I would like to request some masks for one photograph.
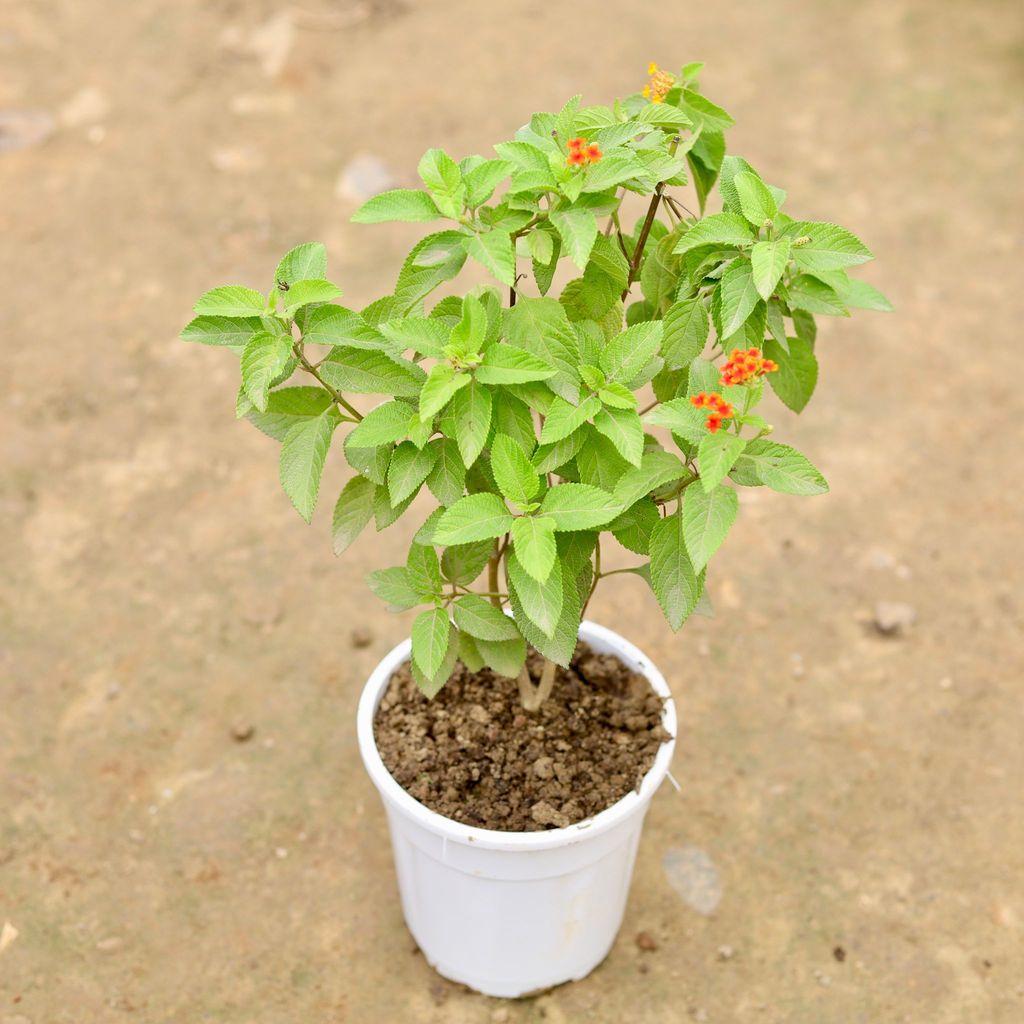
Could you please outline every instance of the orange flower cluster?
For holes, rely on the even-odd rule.
[[[675,77],[670,73],[659,68],[656,63],[651,62],[648,67],[648,73],[651,82],[643,87],[643,96],[650,99],[654,103],[662,103],[675,83]]]
[[[724,420],[734,418],[734,408],[718,394],[702,392],[691,398],[691,404],[698,408],[704,408],[709,410],[706,422],[707,429],[712,433],[717,432],[721,427]]]
[[[567,162],[570,166],[581,166],[599,161],[603,155],[600,147],[596,144],[588,144],[585,139],[578,137],[570,140]]]
[[[730,357],[722,369],[721,382],[724,385],[740,384],[764,374],[777,371],[779,367],[777,363],[769,359],[762,358],[762,352],[757,348],[753,347],[747,350],[733,349]]]

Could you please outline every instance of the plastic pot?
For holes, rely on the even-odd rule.
[[[652,797],[668,771],[675,744],[676,716],[671,694],[662,675],[642,652],[611,630],[586,621],[581,624],[580,635],[596,652],[616,654],[630,669],[642,673],[665,700],[662,723],[672,739],[662,744],[640,787],[594,817],[566,828],[535,832],[503,832],[466,826],[430,810],[405,791],[384,767],[374,739],[373,722],[377,706],[394,672],[410,657],[410,640],[397,645],[379,664],[366,683],[358,709],[358,739],[362,758],[387,811],[403,911],[409,930],[430,964],[442,975],[490,996],[518,997],[588,975],[608,954],[621,924],[644,818]]]

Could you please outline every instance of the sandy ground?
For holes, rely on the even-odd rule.
[[[1018,3],[884,0],[651,5],[300,0],[292,9],[238,0],[10,0],[0,8],[0,192],[4,371],[0,404],[0,1024],[559,1021],[793,1024],[1010,1024],[1024,1020],[1024,703],[1019,499],[1010,496],[1021,467],[1021,147],[1024,40]],[[440,981],[413,949],[398,907],[383,814],[356,758],[353,711],[367,671],[410,627],[370,598],[361,577],[408,538],[411,520],[335,562],[329,550],[326,507],[306,529],[277,485],[275,445],[233,417],[234,360],[174,340],[195,294],[225,280],[265,287],[277,256],[295,242],[323,237],[348,300],[357,305],[385,292],[416,227],[354,228],[338,175],[360,152],[380,157],[403,182],[428,144],[462,155],[509,136],[530,109],[552,109],[577,89],[594,103],[637,87],[648,61],[707,60],[707,90],[739,119],[730,144],[790,191],[797,212],[850,225],[877,251],[869,274],[899,309],[822,326],[820,391],[803,420],[777,410],[779,432],[810,453],[833,483],[824,500],[751,493],[709,584],[719,614],[671,637],[639,582],[598,593],[592,617],[620,628],[655,658],[673,685],[684,724],[674,768],[682,793],[665,788],[653,803],[622,937],[590,979],[525,1003],[499,1004]],[[917,620],[902,636],[882,638],[870,624],[877,601],[911,604]],[[325,489],[332,497],[345,476],[336,462]]]

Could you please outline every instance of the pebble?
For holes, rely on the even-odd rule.
[[[371,154],[361,153],[353,157],[341,171],[336,183],[335,192],[339,199],[355,203],[361,203],[380,193],[396,187],[398,183],[390,168],[384,160]]]
[[[890,636],[904,633],[916,620],[916,611],[914,607],[908,604],[900,602],[880,601],[875,604],[873,623],[875,628],[881,635]]]
[[[559,828],[569,827],[570,821],[567,815],[557,810],[545,801],[541,801],[531,806],[531,817],[539,825],[553,825]]]
[[[59,120],[66,127],[80,127],[94,124],[104,119],[110,113],[110,102],[106,94],[99,87],[89,86],[78,90],[59,110]]]
[[[637,947],[641,950],[647,952],[651,952],[655,951],[659,948],[656,940],[646,931],[642,931],[637,933],[635,940]]]
[[[552,778],[554,773],[553,768],[553,759],[549,757],[541,757],[534,762],[533,769],[534,773],[538,778],[546,780]]]
[[[492,1012],[491,1017],[492,1024],[505,1024],[510,1020],[509,1011],[505,1008],[498,1008]]]
[[[0,955],[17,939],[19,932],[9,921],[5,921],[0,931]]]
[[[251,723],[245,722],[237,722],[232,725],[230,730],[232,738],[239,743],[244,743],[251,739],[255,732],[255,728]]]
[[[364,626],[357,626],[350,632],[350,642],[352,647],[358,649],[363,649],[368,647],[373,643],[374,635],[370,629]]]
[[[119,937],[113,936],[101,940],[96,943],[96,950],[103,952],[112,952],[118,950],[123,944],[123,940]]]
[[[52,134],[55,124],[53,117],[46,111],[8,111],[0,113],[0,152],[10,152],[33,147],[42,143]]]
[[[733,948],[728,945],[722,945],[718,947],[717,954],[719,961],[727,961],[732,959],[735,954]]]
[[[714,912],[722,899],[722,889],[717,870],[709,855],[701,849],[693,846],[668,848],[663,857],[662,866],[666,877],[670,884],[684,902],[699,913],[708,915]]]

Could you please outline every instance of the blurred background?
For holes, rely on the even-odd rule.
[[[1016,366],[1024,289],[1021,255],[1024,17],[1015,0],[767,0],[753,4],[370,0],[133,0],[9,0],[0,6],[0,261],[7,298],[0,311],[5,367],[0,397],[0,1024],[121,1022],[616,1021],[796,1024],[1018,1022],[1024,1018],[1024,705],[1019,491],[1022,397]],[[626,921],[610,959],[587,980],[520,1004],[486,1000],[440,980],[421,959],[402,923],[383,813],[357,759],[353,711],[366,674],[410,627],[369,595],[362,576],[404,548],[416,516],[333,559],[327,522],[345,469],[333,460],[313,527],[303,525],[277,483],[277,445],[234,416],[237,361],[175,340],[197,294],[226,282],[267,289],[278,256],[298,242],[324,239],[346,303],[358,307],[388,291],[419,226],[355,227],[347,221],[359,202],[379,189],[412,183],[421,151],[438,144],[458,158],[510,137],[531,111],[556,109],[576,91],[595,104],[640,88],[649,62],[707,61],[703,88],[737,118],[728,146],[789,192],[791,214],[845,224],[876,252],[864,276],[889,294],[897,313],[821,321],[819,391],[800,419],[774,403],[776,429],[822,467],[833,493],[811,500],[752,490],[708,580],[717,613],[671,636],[640,580],[600,589],[591,616],[624,632],[656,660],[673,686],[683,722],[674,770],[682,792],[663,787],[649,817]]]

